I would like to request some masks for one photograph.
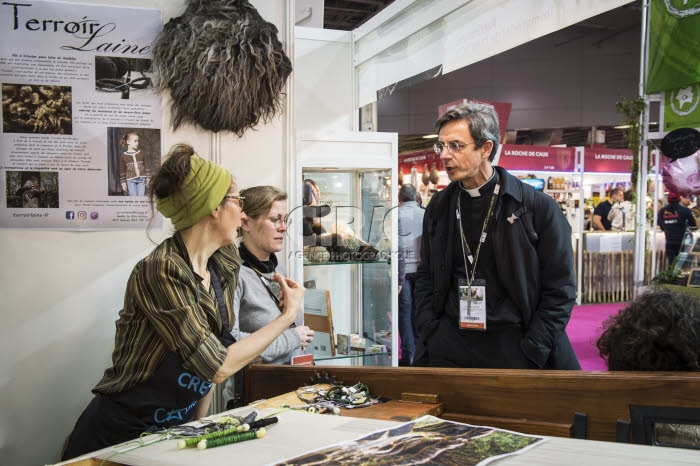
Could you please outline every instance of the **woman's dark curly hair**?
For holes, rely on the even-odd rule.
[[[686,293],[676,292],[660,287],[654,287],[633,301],[616,315],[608,318],[603,324],[604,331],[597,343],[600,355],[607,360],[609,370],[652,371],[700,371],[699,361],[700,353],[700,299]]]

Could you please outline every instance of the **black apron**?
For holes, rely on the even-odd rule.
[[[184,369],[181,358],[176,352],[169,352],[157,369],[149,378],[129,389],[122,392],[111,394],[97,394],[79,418],[72,433],[68,444],[62,456],[62,461],[113,445],[137,438],[144,432],[154,432],[192,421],[199,401],[208,393],[213,384]],[[226,348],[236,341],[228,330],[230,324],[226,308],[221,282],[210,261],[208,266],[222,321],[222,332],[217,338]],[[242,405],[243,369],[235,375],[236,396],[234,399],[237,405]],[[199,289],[197,299],[199,302]]]

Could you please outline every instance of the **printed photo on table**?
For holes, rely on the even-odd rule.
[[[64,86],[12,83],[2,83],[2,111],[3,133],[67,134],[72,135],[72,90],[70,86]]]

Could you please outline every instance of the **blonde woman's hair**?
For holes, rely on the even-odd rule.
[[[268,213],[271,209],[274,202],[281,201],[286,201],[288,197],[287,193],[273,186],[257,186],[241,190],[240,195],[245,197],[243,210],[247,217],[255,218]]]

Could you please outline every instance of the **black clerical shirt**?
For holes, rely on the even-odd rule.
[[[520,311],[509,298],[501,284],[503,280],[515,279],[515,277],[499,276],[496,270],[496,264],[494,258],[499,249],[497,245],[493,243],[493,235],[487,235],[486,241],[482,244],[476,268],[476,279],[486,279],[487,332],[489,327],[507,325],[518,325],[522,323],[522,315]],[[490,180],[478,189],[481,196],[473,197],[463,188],[457,190],[462,214],[461,218],[463,230],[473,256],[475,257],[485,218],[487,214],[496,183],[496,176],[492,176]],[[467,278],[462,250],[462,241],[459,226],[453,213],[450,220],[453,225],[453,237],[455,242],[453,259],[453,282],[447,303],[446,314],[459,318],[458,280]],[[493,216],[489,221],[487,233],[491,233],[497,225]],[[466,252],[469,275],[471,279],[472,268],[468,258],[469,253]],[[493,211],[499,201],[495,199]],[[457,319],[454,326],[458,325]]]

